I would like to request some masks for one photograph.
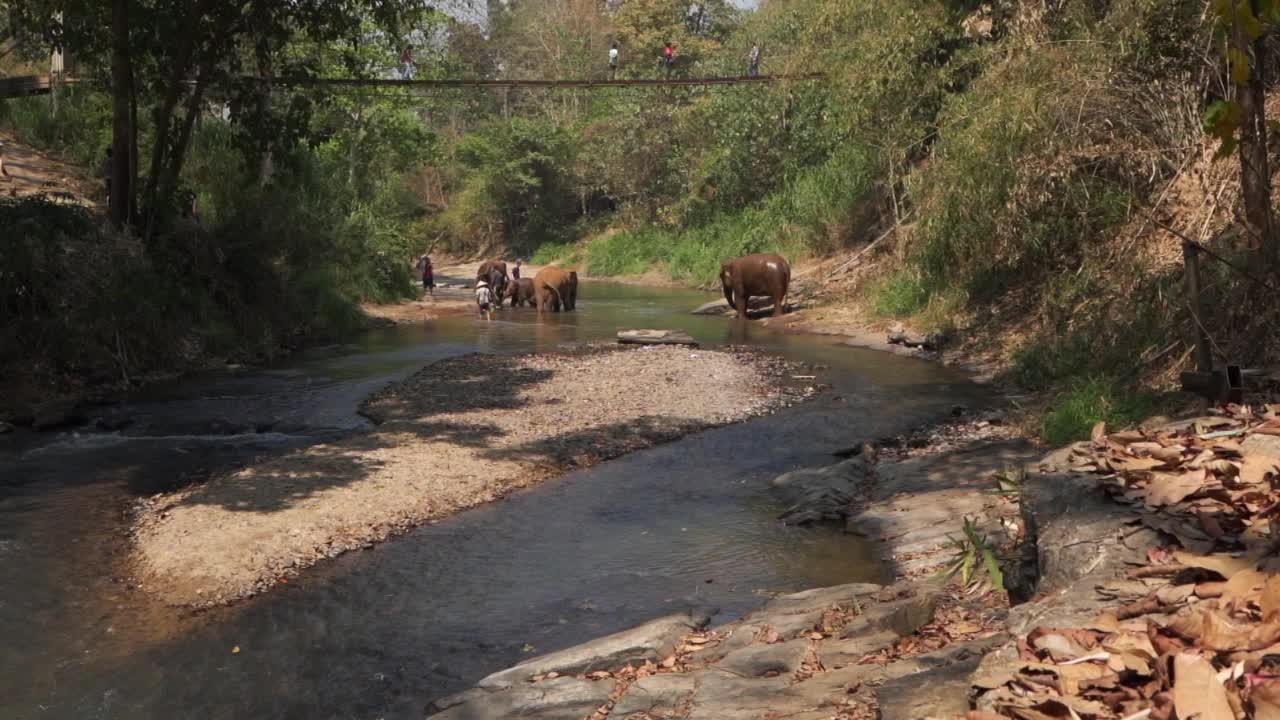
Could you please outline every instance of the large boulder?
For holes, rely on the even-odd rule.
[[[853,500],[870,470],[867,460],[862,457],[855,457],[827,467],[801,469],[783,474],[772,481],[773,491],[789,506],[780,518],[787,524],[800,525],[826,521],[843,521],[847,516]]]

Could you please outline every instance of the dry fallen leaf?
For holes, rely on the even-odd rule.
[[[1252,554],[1239,557],[1234,557],[1227,555],[1200,555],[1179,551],[1175,551],[1174,556],[1176,562],[1192,567],[1197,567],[1217,573],[1222,576],[1224,580],[1228,580],[1240,571],[1253,569],[1257,566],[1258,557]]]
[[[1173,696],[1174,706],[1179,718],[1197,718],[1197,720],[1235,720],[1224,686],[1217,678],[1217,674],[1210,662],[1202,656],[1189,653],[1180,653],[1174,656],[1174,681]]]
[[[1205,485],[1206,474],[1204,469],[1181,473],[1152,473],[1146,489],[1146,504],[1156,507],[1166,506],[1178,503],[1201,489]]]
[[[1206,609],[1202,612],[1203,624],[1200,630],[1200,641],[1205,648],[1221,652],[1255,651],[1270,646],[1280,640],[1280,618],[1275,618],[1263,623],[1243,622],[1235,620],[1219,610]]]
[[[1280,576],[1272,575],[1265,582],[1261,593],[1259,602],[1263,618],[1266,620],[1272,619],[1277,611],[1280,611]]]
[[[1280,684],[1268,683],[1253,687],[1250,693],[1249,698],[1253,708],[1253,713],[1249,716],[1256,720],[1280,720]]]
[[[1222,595],[1222,606],[1228,609],[1241,608],[1245,607],[1249,602],[1257,600],[1268,578],[1267,574],[1251,569],[1245,569],[1234,574],[1225,584]]]

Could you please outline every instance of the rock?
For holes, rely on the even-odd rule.
[[[1144,527],[1134,527],[1135,511],[1108,498],[1093,479],[1073,474],[1030,474],[1023,483],[1022,512],[1026,533],[1023,564],[1016,573],[1007,573],[1011,595],[1038,598],[1010,609],[1008,627],[1013,634],[1022,635],[1038,625],[1065,627],[1091,620],[1099,611],[1094,588],[1123,574],[1127,568],[1144,563],[1146,550],[1162,543],[1158,532]]]
[[[698,343],[687,333],[682,331],[646,329],[642,330],[631,330],[621,331],[617,333],[618,342],[622,344],[653,345],[679,345],[697,347]]]
[[[890,345],[900,345],[912,348],[919,348],[930,352],[940,350],[946,342],[945,336],[939,333],[930,333],[925,335],[898,330],[888,332],[887,341]]]
[[[591,715],[608,700],[614,686],[613,682],[595,682],[568,677],[559,677],[535,683],[525,683],[500,691],[470,690],[437,702],[433,707],[438,713],[427,716],[435,720],[474,720],[516,717],[543,720],[580,720]]]
[[[609,716],[616,718],[627,718],[638,713],[646,713],[652,716],[661,716],[675,711],[687,703],[696,691],[697,685],[693,674],[672,674],[649,675],[638,680],[629,687],[626,693],[615,705]]]
[[[719,315],[730,316],[736,314],[736,310],[731,307],[725,298],[706,303],[690,312],[695,315]],[[748,314],[753,317],[771,313],[773,307],[771,298],[763,296],[755,296],[750,299],[748,306]],[[787,302],[785,309],[790,310],[794,309],[795,305]]]
[[[792,674],[799,668],[809,649],[810,643],[803,638],[790,641],[770,644],[754,644],[727,654],[716,666],[721,669],[745,677],[756,678]]]
[[[870,467],[865,457],[857,456],[824,468],[806,468],[779,475],[769,484],[776,495],[789,505],[803,505],[806,501],[823,502],[829,495],[829,491],[835,491],[836,495],[853,496],[866,478]]]
[[[704,613],[681,613],[657,619],[646,624],[567,649],[532,659],[510,668],[490,675],[477,683],[477,687],[490,690],[507,688],[524,682],[533,677],[553,672],[563,675],[571,675],[599,670],[613,670],[630,663],[638,665],[647,660],[658,662],[672,653],[685,635],[694,630],[704,628],[709,622],[709,615]]]
[[[4,421],[0,421],[0,434],[7,434],[12,432],[15,430],[15,426],[9,423]]]
[[[694,315],[720,315],[731,314],[733,310],[725,299],[721,299],[706,303],[690,312]]]
[[[937,595],[933,593],[919,595],[897,603],[893,610],[884,621],[883,625],[902,637],[913,634],[921,627],[932,621],[937,607]]]
[[[847,606],[857,602],[861,604],[869,597],[883,590],[884,586],[875,584],[861,583],[853,583],[843,585],[821,588],[817,588],[778,597],[770,601],[759,614],[765,618],[777,613],[787,613],[791,614],[822,610],[836,606]]]
[[[865,656],[885,648],[898,641],[901,636],[891,630],[872,630],[869,625],[863,626],[865,631],[854,636],[837,639],[833,638],[825,640],[818,647],[819,659],[826,668],[837,668],[856,663]]]
[[[744,678],[716,669],[711,669],[695,674],[698,685],[687,720],[758,720],[771,712],[776,717],[784,717],[795,712],[808,709],[813,704],[790,686],[792,680],[786,677],[768,678]]]
[[[94,424],[96,428],[105,431],[116,431],[124,429],[132,425],[135,421],[131,418],[118,416],[104,416],[96,419]]]
[[[77,424],[83,423],[85,419],[78,409],[77,402],[72,399],[62,399],[48,402],[38,407],[34,413],[32,427],[39,431],[46,431]]]
[[[885,720],[915,720],[928,717],[946,718],[963,716],[969,709],[970,678],[981,661],[981,650],[976,648],[972,651],[952,654],[955,661],[935,668],[889,680],[877,689],[880,708],[880,719]]]

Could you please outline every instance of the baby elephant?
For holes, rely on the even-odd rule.
[[[750,297],[755,296],[768,296],[772,299],[774,317],[782,315],[789,284],[791,272],[787,261],[778,254],[754,254],[724,262],[720,275],[724,295],[730,306],[736,310],[739,318],[746,318]]]
[[[534,280],[527,278],[520,278],[522,279],[512,281],[508,286],[507,297],[510,301],[513,308],[518,307],[522,304],[526,304],[530,307],[536,307],[536,297],[534,291]]]

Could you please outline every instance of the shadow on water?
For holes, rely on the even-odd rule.
[[[774,334],[758,326],[685,314],[708,296],[690,291],[585,285],[579,312],[537,319],[534,310],[504,311],[490,324],[469,316],[373,332],[354,345],[318,350],[279,368],[199,379],[155,391],[111,411],[135,422],[122,433],[63,435],[34,448],[0,448],[0,474],[22,480],[0,483],[0,621],[0,718],[419,718],[430,699],[465,688],[487,672],[691,605],[720,607],[723,619],[752,609],[769,593],[884,577],[867,543],[832,529],[782,527],[768,481],[785,470],[833,462],[832,451],[937,418],[957,403],[978,405],[983,395],[953,372],[928,364],[836,345],[832,340]],[[112,576],[127,556],[125,514],[133,498],[369,426],[356,412],[362,398],[430,362],[471,352],[520,353],[612,338],[618,329],[647,327],[683,329],[706,344],[754,345],[827,368],[820,379],[833,387],[815,399],[772,416],[696,434],[604,463],[411,532],[398,540],[339,558],[252,602],[193,616],[156,605]],[[259,512],[283,506],[304,492],[368,472],[351,458],[327,457],[300,487],[278,492],[266,506],[242,507],[245,498],[208,497],[201,500]],[[414,430],[487,449],[495,436],[425,418]],[[675,433],[667,419],[657,419],[566,439],[587,447],[629,432]],[[533,444],[493,451],[549,460],[558,458],[551,445]],[[180,434],[172,428],[207,429],[215,421],[234,432]],[[480,398],[482,409],[509,409],[509,398]]]

